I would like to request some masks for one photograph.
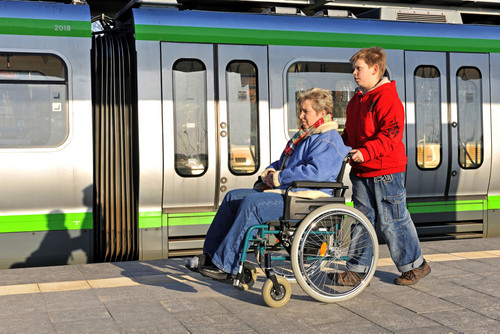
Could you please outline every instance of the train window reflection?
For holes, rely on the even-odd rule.
[[[257,84],[257,71],[256,67],[253,63],[246,61],[236,61],[229,64],[226,69],[227,104],[228,114],[228,139],[229,153],[228,151],[229,170],[235,174],[251,174],[257,171],[259,167],[258,103]]]
[[[178,174],[182,176],[201,176],[208,170],[208,163],[207,126],[207,104],[206,71],[205,65],[201,61],[194,59],[183,59],[177,61],[173,67],[173,93],[174,115],[174,124],[175,138],[174,142],[175,158],[175,169]]]
[[[55,147],[61,144],[66,140],[68,133],[67,90],[67,70],[61,59],[53,55],[21,54],[11,54],[0,54],[0,148],[28,148]]]
[[[297,115],[300,111],[300,107],[297,103],[297,99],[299,92],[316,87],[332,90],[334,105],[333,115],[334,119],[339,125],[339,130],[341,133],[345,126],[346,113],[345,113],[347,105],[350,99],[354,94],[356,86],[352,76],[352,65],[348,63],[296,62],[289,67],[287,73],[287,117],[288,133],[290,137],[300,129],[300,122]]]
[[[441,161],[442,136],[441,123],[441,79],[439,70],[434,66],[420,66],[415,69],[414,76],[416,126],[417,160],[417,164],[420,169],[435,169],[440,165]]]
[[[472,169],[477,168],[483,163],[483,143],[482,104],[482,80],[480,71],[474,67],[461,67],[457,72],[456,78],[457,84],[457,95],[458,125],[459,165],[465,169]]]

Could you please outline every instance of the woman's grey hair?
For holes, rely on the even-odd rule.
[[[313,88],[306,91],[299,93],[299,103],[301,103],[305,100],[311,100],[313,109],[315,110],[317,114],[324,110],[326,111],[326,113],[331,115],[333,112],[333,100],[332,93],[330,90],[319,88]]]

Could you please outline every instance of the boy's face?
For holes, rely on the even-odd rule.
[[[372,88],[378,83],[379,79],[379,69],[378,65],[376,65],[369,67],[364,60],[358,59],[353,65],[353,75],[355,80],[359,87],[366,91]]]

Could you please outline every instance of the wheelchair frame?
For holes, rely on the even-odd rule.
[[[250,227],[246,234],[238,273],[232,284],[239,289],[246,290],[253,286],[256,279],[256,268],[246,261],[248,250],[253,248],[258,263],[265,272],[267,279],[262,290],[262,295],[266,304],[272,307],[280,307],[287,303],[291,295],[290,281],[294,279],[288,275],[282,275],[272,266],[275,261],[290,261],[293,275],[303,290],[316,300],[328,303],[351,299],[367,287],[374,274],[378,257],[378,243],[375,231],[371,223],[360,211],[345,204],[345,193],[348,187],[341,183],[349,155],[344,160],[336,182],[323,182],[295,181],[286,189],[283,216],[279,219]],[[342,273],[347,270],[347,261],[353,261],[365,269],[359,282],[351,286],[340,284]],[[289,196],[289,192],[294,188],[331,189],[334,196],[316,199],[307,199]],[[273,250],[286,250],[286,255],[270,256]],[[363,248],[350,249],[354,241]],[[278,242],[272,246],[269,238],[275,237]]]

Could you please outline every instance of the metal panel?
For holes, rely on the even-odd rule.
[[[407,194],[409,198],[415,197],[417,198],[437,196],[444,196],[448,174],[448,154],[449,150],[448,145],[448,128],[449,124],[448,117],[447,79],[446,54],[435,52],[409,52],[405,52],[406,92],[406,132],[407,144],[406,146],[408,159],[407,170]],[[441,132],[441,147],[431,154],[439,154],[439,164],[433,168],[423,169],[419,168],[417,162],[417,154],[421,153],[417,151],[416,134],[416,120],[415,71],[419,66],[434,67],[438,69],[440,76],[440,113],[441,123],[439,128]],[[422,112],[429,112],[424,104],[416,107]],[[418,126],[425,126],[422,123]]]
[[[164,149],[164,172],[163,209],[185,207],[188,211],[190,207],[214,207],[215,201],[216,172],[217,168],[216,159],[215,125],[214,76],[213,46],[208,44],[193,44],[161,43],[161,49],[162,65],[163,109]],[[206,105],[207,129],[208,165],[205,174],[185,177],[178,174],[175,169],[174,134],[173,75],[173,66],[178,59],[196,59],[201,61],[206,68],[207,107]]]
[[[139,235],[141,251],[141,260],[156,259],[163,258],[162,253],[162,247],[163,249],[162,240],[162,234],[160,228],[147,228],[145,229],[139,229]]]
[[[487,194],[489,182],[491,163],[491,133],[489,125],[490,123],[490,101],[489,58],[488,54],[480,54],[452,53],[450,56],[450,83],[449,81],[451,96],[451,137],[452,141],[451,154],[451,176],[448,196],[483,195]],[[457,72],[461,67],[472,67],[478,69],[481,75],[481,81],[482,87],[474,87],[476,93],[470,94],[465,98],[469,101],[480,100],[482,109],[482,133],[476,134],[476,136],[482,138],[483,146],[482,153],[483,157],[481,166],[473,169],[465,169],[459,166],[459,140],[458,131],[463,124],[458,124],[457,87],[457,82],[456,78]],[[473,118],[478,117],[479,110],[467,110],[467,117]]]
[[[1,267],[10,266],[13,262],[24,263],[30,258],[44,265],[60,264],[68,249],[72,250],[65,263],[86,263],[92,260],[91,237],[89,231],[81,228],[83,221],[70,221],[70,217],[90,217],[85,214],[92,211],[92,122],[90,64],[89,52],[91,47],[90,28],[90,14],[87,6],[79,6],[79,10],[74,11],[76,6],[37,4],[31,12],[28,8],[32,4],[25,2],[2,2],[2,17],[9,16],[5,6],[13,5],[12,17],[28,16],[50,18],[65,20],[86,19],[88,28],[87,38],[59,37],[72,35],[32,36],[30,35],[43,35],[49,28],[42,20],[33,26],[33,30],[23,29],[24,35],[0,34],[0,52],[38,54],[50,54],[60,58],[67,69],[68,78],[67,103],[69,132],[66,141],[57,147],[38,148],[0,149],[0,169],[2,173],[0,180],[0,220],[18,231],[31,231],[27,233],[3,233],[0,242]],[[43,218],[55,213],[61,215],[68,214],[62,223],[52,224],[50,220]],[[49,241],[58,240],[60,236],[64,246],[50,246]],[[12,34],[12,25],[4,25]],[[67,17],[67,8],[74,13]],[[10,224],[11,218],[18,222]],[[25,6],[23,10],[19,10],[19,6]],[[43,229],[48,232],[36,232]],[[47,8],[42,13],[41,7]],[[2,25],[9,21],[2,20]],[[40,229],[40,224],[47,224]],[[23,20],[13,19],[19,22]]]
[[[0,254],[0,268],[16,268],[40,266],[55,265],[78,264],[90,262],[92,251],[92,243],[91,245],[92,234],[92,230],[62,230],[60,231],[55,231],[20,233],[10,233],[0,234],[0,243],[2,247]]]
[[[258,175],[270,164],[269,135],[269,111],[267,57],[267,46],[219,45],[218,50],[219,105],[219,132],[220,153],[219,157],[220,161],[220,171],[218,192],[219,202],[221,202],[226,192],[233,189],[244,188],[251,188],[256,180]],[[258,143],[258,152],[254,152],[260,156],[260,164],[259,169],[252,174],[248,175],[235,175],[230,171],[228,162],[229,150],[228,136],[222,136],[221,134],[230,129],[224,129],[226,123],[228,125],[228,110],[226,72],[227,65],[234,60],[241,61],[248,61],[254,64],[257,69],[257,81],[256,86],[258,90],[257,94],[258,102]]]

